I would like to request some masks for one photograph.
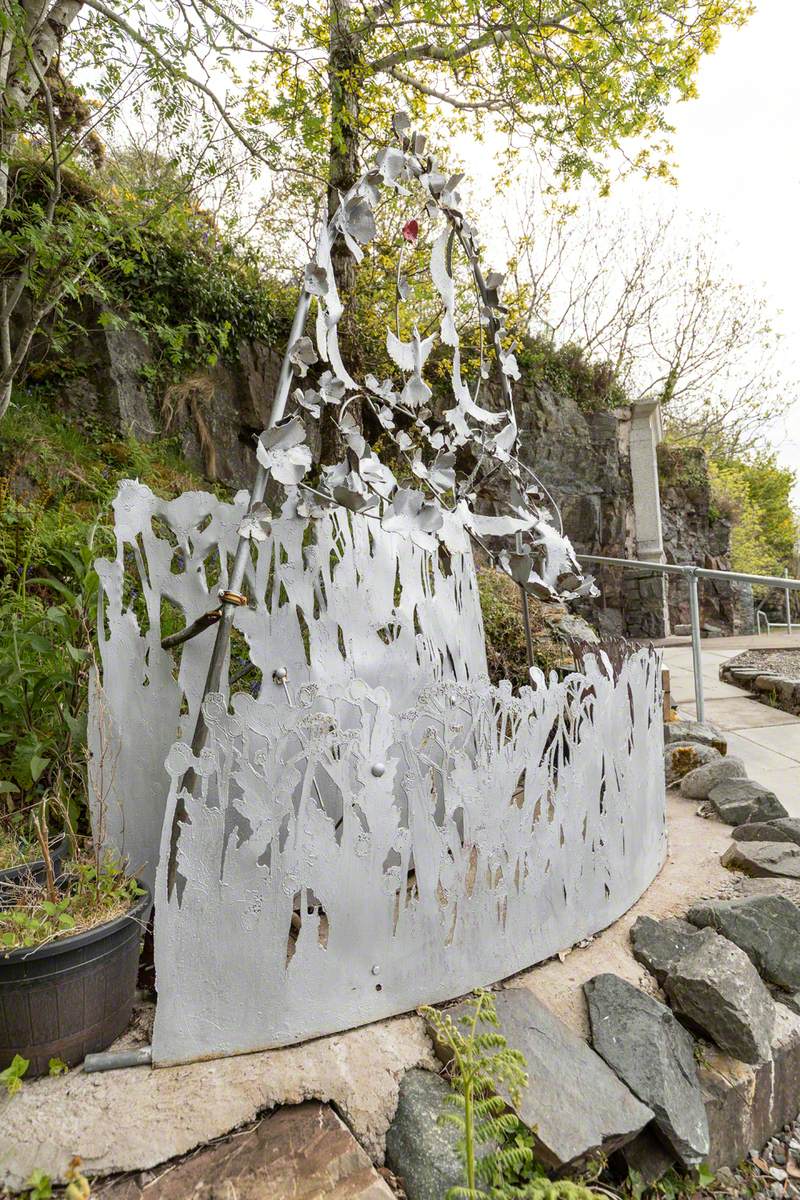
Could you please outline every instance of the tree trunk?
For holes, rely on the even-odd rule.
[[[328,213],[331,218],[337,209],[340,192],[343,196],[355,183],[360,173],[359,152],[359,105],[361,34],[355,30],[350,0],[330,0],[330,32],[328,78],[331,117],[329,152]],[[357,263],[339,238],[332,248],[331,258],[338,290],[345,309],[339,327],[339,336],[343,359],[354,378],[358,379],[360,366],[353,308],[357,271]],[[321,462],[330,465],[342,458],[345,446],[328,410],[323,410],[321,425]],[[356,402],[348,409],[360,424],[361,420],[360,404]]]

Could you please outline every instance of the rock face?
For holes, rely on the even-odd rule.
[[[678,743],[696,743],[708,746],[718,751],[720,755],[727,755],[727,741],[724,734],[713,726],[703,723],[685,720],[664,722],[664,737],[666,746]]]
[[[386,1137],[386,1164],[402,1181],[408,1200],[441,1200],[449,1188],[466,1185],[463,1162],[458,1146],[461,1134],[453,1123],[439,1123],[439,1118],[445,1110],[444,1099],[449,1092],[448,1084],[440,1077],[428,1071],[411,1070],[401,1080],[398,1107]]]
[[[81,305],[78,321],[86,324],[87,331],[76,333],[69,352],[73,361],[81,365],[81,374],[64,385],[63,396],[68,404],[79,412],[96,414],[124,436],[132,435],[139,441],[150,441],[160,430],[151,410],[143,374],[145,369],[153,363],[152,355],[146,339],[134,328],[116,328],[114,323],[103,324],[110,312],[102,306],[87,302]]]
[[[652,1110],[640,1102],[596,1053],[525,988],[508,988],[497,993],[495,997],[499,1026],[509,1046],[525,1055],[530,1083],[516,1108],[518,1116],[534,1133],[537,1157],[546,1165],[554,1168],[579,1161],[597,1150],[610,1151],[630,1140],[653,1118]],[[466,1011],[465,1006],[457,1006],[449,1012],[455,1021]],[[444,1047],[436,1047],[444,1061],[448,1058]]]
[[[666,979],[664,989],[675,1012],[711,1037],[721,1049],[744,1062],[755,1063],[768,1059],[775,1018],[774,1002],[747,955],[727,939],[718,936],[689,950],[677,963]]]
[[[746,779],[746,771],[743,761],[736,756],[726,756],[716,761],[700,767],[691,772],[682,779],[680,789],[682,795],[689,799],[706,800],[713,788],[724,780],[735,779]]]
[[[754,821],[763,822],[773,819],[787,816],[786,810],[773,792],[759,784],[745,779],[727,779],[716,784],[711,790],[707,798],[721,820],[728,824],[736,826]]]
[[[800,818],[792,817],[783,817],[763,822],[755,821],[746,823],[734,828],[731,835],[735,840],[744,841],[788,842],[800,845]]]
[[[751,876],[775,876],[793,879],[800,879],[800,846],[784,842],[750,842],[734,841],[720,860],[727,867],[740,870]]]
[[[761,896],[729,901],[716,901],[694,906],[688,913],[689,920],[699,927],[712,927],[745,952],[765,979],[791,992],[800,988],[800,908],[790,900],[780,896]]]
[[[712,747],[693,742],[686,741],[668,745],[665,750],[665,776],[667,787],[677,782],[690,772],[694,771],[704,765],[718,761],[721,757],[719,751]]]
[[[694,947],[711,938],[713,934],[699,930],[695,925],[679,918],[670,918],[658,921],[648,916],[640,916],[631,929],[631,943],[634,957],[648,969],[662,986],[668,973],[673,970],[680,958]]]
[[[394,1194],[348,1129],[328,1105],[310,1102],[282,1109],[262,1119],[253,1130],[207,1147],[158,1177],[138,1183],[142,1176],[117,1181],[102,1193],[113,1200],[139,1200],[140,1196],[157,1200],[213,1200],[229,1196],[238,1200],[316,1200],[323,1196],[338,1200],[391,1200]]]
[[[594,1048],[637,1097],[653,1110],[656,1128],[685,1168],[697,1165],[707,1157],[709,1149],[708,1124],[695,1068],[693,1039],[665,1006],[613,974],[602,974],[584,984]]]
[[[729,520],[714,513],[707,464],[703,450],[698,447],[671,446],[663,442],[657,447],[664,547],[667,563],[697,563],[707,568],[729,570],[731,526]],[[701,593],[701,622],[709,631],[714,625],[732,633],[751,633],[754,624],[752,587],[739,581],[705,580]],[[670,625],[675,634],[690,621],[687,587],[680,575],[668,575]]]

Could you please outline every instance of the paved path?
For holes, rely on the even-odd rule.
[[[750,777],[773,790],[791,815],[800,817],[800,718],[770,707],[753,698],[746,692],[719,680],[719,669],[722,663],[749,648],[800,648],[800,634],[785,634],[705,639],[701,642],[706,720],[727,733],[729,752],[743,758]],[[663,646],[664,665],[669,668],[672,700],[681,715],[695,716],[691,644],[687,638],[685,644]]]

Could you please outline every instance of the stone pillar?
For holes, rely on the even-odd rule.
[[[663,436],[659,401],[641,402],[631,406],[630,445],[630,461],[633,493],[636,557],[644,561],[665,562],[662,527],[657,455],[657,447]],[[633,636],[654,638],[667,637],[670,631],[666,574],[659,572],[629,570],[625,572],[626,622],[628,633]]]

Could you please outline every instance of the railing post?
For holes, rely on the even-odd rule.
[[[787,587],[785,590],[786,618],[787,632],[790,636],[792,632],[791,606],[790,589]],[[789,574],[788,568],[784,568],[784,575],[787,579]]]
[[[699,723],[704,721],[704,697],[702,671],[702,663],[700,641],[700,614],[698,590],[698,578],[693,568],[686,571],[686,577],[689,590],[689,597],[694,684],[696,708],[696,719]]]

